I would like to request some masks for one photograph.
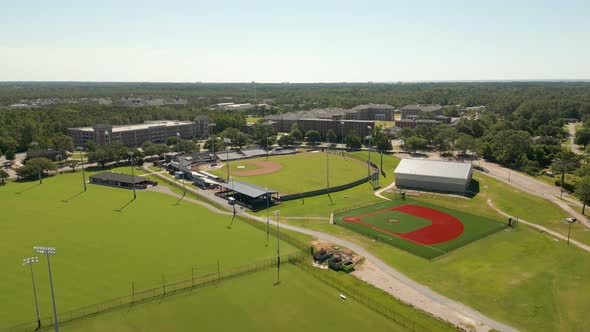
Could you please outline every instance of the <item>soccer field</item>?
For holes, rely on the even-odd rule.
[[[337,224],[350,229],[379,241],[402,249],[424,258],[431,259],[438,257],[477,240],[492,234],[506,227],[505,223],[466,213],[411,200],[396,200],[340,212],[335,214],[334,219]]]
[[[52,246],[57,248],[57,254],[51,257],[52,268],[58,311],[61,312],[130,294],[133,281],[136,291],[160,286],[163,278],[168,282],[189,278],[193,269],[196,276],[217,271],[219,261],[221,270],[259,261],[276,255],[276,241],[266,248],[266,234],[242,222],[235,222],[231,230],[227,229],[231,217],[215,214],[202,207],[186,202],[175,205],[175,198],[157,193],[138,191],[138,199],[131,202],[133,191],[88,184],[88,192],[82,193],[81,172],[45,178],[41,186],[36,182],[10,183],[0,187],[0,201],[2,213],[0,224],[0,265],[2,269],[0,276],[0,292],[3,300],[0,304],[0,327],[13,325],[25,321],[34,321],[35,313],[30,274],[27,267],[21,264],[23,257],[40,256],[33,251],[33,246]],[[34,265],[41,315],[50,317],[51,305],[46,258],[40,257],[40,262]],[[284,241],[281,245],[281,253],[287,254],[297,250]]]
[[[266,158],[245,159],[230,162],[230,176],[234,179],[248,182],[278,191],[282,194],[290,194],[322,189],[327,187],[327,162],[329,166],[330,183],[332,187],[349,183],[367,177],[367,165],[360,161],[334,154],[327,155],[319,151],[317,152],[304,152],[293,155],[273,156]],[[206,169],[206,171],[222,177],[227,177],[227,169],[224,163],[222,168],[212,170]],[[273,168],[266,174],[264,168]]]

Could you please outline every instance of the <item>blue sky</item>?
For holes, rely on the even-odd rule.
[[[590,1],[476,1],[320,1],[148,1],[107,0],[95,1],[64,1],[0,0],[0,80],[158,81],[275,82],[405,81],[454,80],[557,79],[590,79]]]

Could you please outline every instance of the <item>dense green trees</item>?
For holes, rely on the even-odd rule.
[[[46,158],[33,158],[26,161],[25,165],[17,169],[17,173],[19,177],[30,179],[33,178],[37,178],[38,176],[42,176],[44,172],[57,169],[56,165],[50,160]]]
[[[415,153],[420,150],[425,150],[427,147],[427,140],[416,136],[412,136],[412,137],[407,138],[404,143],[406,150],[410,151],[413,153]]]
[[[362,138],[353,130],[352,130],[346,135],[345,140],[347,149],[357,149],[361,148],[362,144]]]
[[[321,141],[321,137],[318,131],[314,130],[310,130],[306,132],[305,137],[307,141],[310,145],[314,145]]]

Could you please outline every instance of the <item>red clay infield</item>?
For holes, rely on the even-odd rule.
[[[455,239],[463,233],[464,229],[464,225],[454,216],[438,210],[426,207],[410,204],[399,206],[376,211],[357,216],[344,217],[342,221],[359,223],[363,225],[394,236],[406,239],[410,241],[425,245],[430,245],[449,241]],[[374,225],[362,221],[363,218],[385,212],[386,211],[397,211],[432,221],[432,224],[428,226],[406,233],[397,233],[385,230]]]

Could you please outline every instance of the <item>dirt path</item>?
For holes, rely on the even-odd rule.
[[[361,246],[348,240],[342,239],[330,234],[289,225],[283,223],[280,227],[312,236],[319,240],[329,242],[350,249],[365,258],[366,267],[360,268],[355,275],[361,279],[385,291],[404,302],[411,304],[418,308],[465,330],[478,331],[488,331],[492,329],[511,332],[517,330],[490,318],[471,308],[437,293],[429,288],[414,281],[393,268]],[[187,190],[197,195],[229,207],[225,201],[216,197],[213,193],[206,191],[199,191],[187,186]],[[202,201],[185,197],[183,201],[201,205],[216,213],[230,215],[231,211],[223,211]],[[168,188],[162,189],[160,185],[151,190],[179,198],[182,196],[175,193]],[[251,215],[242,211],[243,215],[259,222],[266,223],[266,218]],[[151,173],[171,183],[175,182],[163,174]],[[144,166],[146,170],[150,171]]]
[[[564,235],[549,229],[545,227],[519,218],[519,222],[551,235],[557,238],[562,240],[567,241],[567,236]],[[494,205],[492,200],[488,199],[487,204],[493,209],[502,215],[506,217],[515,217],[506,213],[498,208]],[[575,240],[570,239],[570,243],[590,253],[590,246],[584,244]]]

